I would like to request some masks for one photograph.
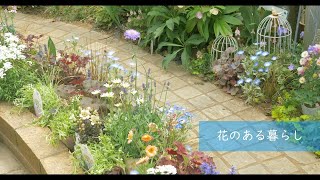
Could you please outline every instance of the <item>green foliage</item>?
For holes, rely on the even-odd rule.
[[[87,171],[86,173],[91,174],[103,174],[107,173],[112,170],[113,167],[118,166],[122,168],[124,168],[123,155],[123,153],[121,149],[116,149],[112,143],[111,138],[105,135],[101,135],[99,143],[92,143],[88,144],[89,149],[94,159],[94,166]],[[82,158],[82,154],[79,146],[75,145],[75,150],[73,153],[74,156],[78,161],[80,167],[86,167],[84,160]]]
[[[13,68],[6,72],[6,76],[2,79],[0,79],[0,100],[8,101],[12,101],[19,96],[16,92],[25,85],[35,83],[37,83],[39,80],[37,73],[33,70],[35,70],[34,62],[33,64],[32,61],[26,62],[29,60],[20,60],[18,61],[11,61]],[[30,66],[30,62],[32,63]]]
[[[104,29],[109,29],[113,26],[117,26],[118,28],[123,29],[123,27],[122,22],[123,22],[121,14],[124,12],[123,8],[122,8],[119,6],[103,6],[97,13],[95,23],[97,27]]]

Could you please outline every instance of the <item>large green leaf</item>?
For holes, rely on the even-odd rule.
[[[204,37],[207,42],[209,38],[209,24],[208,23],[204,23],[203,25]]]
[[[171,61],[176,57],[178,52],[182,50],[183,49],[180,49],[173,52],[174,53],[169,54],[163,59],[162,64],[163,68],[165,68],[166,69]]]
[[[55,57],[56,57],[56,48],[54,43],[51,38],[50,36],[48,40],[48,45],[49,55]]]
[[[220,26],[219,21],[216,20],[214,23],[214,27],[213,30],[214,28],[215,37],[218,37],[220,35],[221,31],[221,30]]]
[[[223,11],[224,14],[228,14],[239,10],[240,6],[225,6],[225,9]]]
[[[195,34],[193,35],[186,40],[185,45],[185,46],[192,45],[198,45],[203,42],[205,42],[204,36],[203,38],[202,36],[198,34]]]
[[[181,47],[184,47],[181,45],[169,42],[161,42],[158,46],[157,50],[158,48],[158,50],[165,46]]]
[[[229,15],[224,15],[222,16],[222,20],[223,20],[230,24],[235,25],[241,25],[242,24],[241,20],[240,20],[237,18],[233,16]]]
[[[172,32],[174,28],[174,23],[173,19],[170,19],[166,21],[166,25]]]
[[[188,66],[190,57],[188,53],[186,48],[185,47],[181,55],[181,61],[183,66],[187,67]]]
[[[232,35],[232,31],[230,26],[224,21],[223,20],[219,20],[220,27],[222,31],[221,32],[223,36],[231,36]]]
[[[160,36],[163,32],[164,28],[165,28],[166,24],[164,24],[162,25],[155,30],[154,33],[154,38],[156,38]]]
[[[172,18],[173,22],[177,24],[178,26],[180,22],[180,17],[174,17],[176,18]]]
[[[192,20],[188,20],[186,24],[186,31],[189,33],[192,31],[197,23],[197,20],[195,19],[190,19]]]
[[[203,28],[203,24],[205,24],[201,21],[200,20],[197,24],[197,28],[199,33],[200,33],[201,36],[204,36]]]

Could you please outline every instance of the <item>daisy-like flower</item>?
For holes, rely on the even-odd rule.
[[[128,82],[124,82],[120,85],[124,88],[126,88],[130,87],[130,84]]]
[[[304,58],[308,56],[309,55],[308,51],[305,51],[301,53],[301,57]]]
[[[140,33],[138,31],[131,29],[127,30],[126,30],[124,34],[125,38],[126,39],[133,40],[134,41],[140,38]]]
[[[149,157],[153,157],[157,154],[158,148],[156,146],[148,145],[145,150],[147,156]]]
[[[92,90],[91,94],[96,95],[102,92],[100,91],[102,90],[97,89],[93,91]]]
[[[140,105],[144,103],[144,99],[142,98],[137,98],[136,101],[137,104]]]
[[[260,69],[259,67],[258,72],[264,72],[264,71],[261,67]]]
[[[90,110],[88,109],[82,109],[79,116],[81,117],[79,118],[82,118],[84,120],[89,119],[91,115]]]
[[[121,79],[115,79],[111,81],[113,84],[120,84],[122,82]]]
[[[147,162],[148,162],[149,158],[150,157],[146,156],[144,157],[139,159],[136,163],[136,165],[143,164]]]
[[[133,90],[132,89],[130,93],[133,95],[134,95],[138,92],[134,89]]]
[[[111,98],[115,95],[114,94],[113,92],[108,92],[101,94],[100,97],[104,97]]]
[[[300,77],[302,78],[299,78],[299,82],[302,84],[306,82],[306,79],[304,77]]]
[[[141,140],[145,142],[149,142],[149,141],[153,140],[153,137],[148,134],[146,134],[142,136],[141,139]]]
[[[91,115],[90,119],[91,123],[91,125],[99,124],[100,119],[99,116],[95,115]]]
[[[179,8],[183,8],[185,6],[181,5],[176,6]]]
[[[154,123],[149,123],[148,125],[150,133],[151,132],[156,132],[158,128],[158,126]]]
[[[255,53],[257,54],[254,55],[258,56],[262,54],[262,51],[261,50]]]
[[[127,141],[128,139],[127,143],[130,144],[132,142],[133,138],[133,130],[130,130],[128,134]]]
[[[136,170],[131,170],[130,173],[130,175],[134,175],[141,174]]]
[[[261,80],[260,79],[256,79],[253,81],[253,85],[254,84],[258,86],[261,82]]]
[[[216,15],[220,12],[219,11],[218,9],[213,7],[209,12],[214,15]]]
[[[112,84],[105,83],[103,86],[107,88],[113,87],[112,86]]]
[[[320,66],[320,57],[316,62],[317,65]]]
[[[13,67],[11,62],[5,62],[3,65],[4,70],[8,70],[12,68]]]

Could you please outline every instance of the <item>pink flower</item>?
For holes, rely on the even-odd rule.
[[[320,66],[320,57],[316,62],[317,65]]]
[[[298,74],[299,75],[304,75],[305,71],[304,67],[299,67],[297,68]]]
[[[301,58],[300,61],[299,61],[301,66],[305,66],[307,64],[308,60],[307,58]]]
[[[196,14],[196,16],[198,19],[202,19],[203,15],[202,12],[198,11]]]

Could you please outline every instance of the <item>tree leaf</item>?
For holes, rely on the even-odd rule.
[[[230,15],[224,15],[223,17],[222,15],[222,20],[223,20],[230,24],[235,25],[241,25],[242,24],[241,20],[240,20],[237,18]]]

